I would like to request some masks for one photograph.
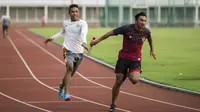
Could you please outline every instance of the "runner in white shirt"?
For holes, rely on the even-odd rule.
[[[8,33],[8,29],[10,25],[10,17],[5,15],[2,15],[1,19],[2,23],[2,27],[3,37],[6,38]]]
[[[69,85],[71,77],[73,76],[81,62],[83,57],[84,48],[88,51],[87,43],[86,38],[88,30],[88,26],[86,21],[79,19],[79,10],[78,5],[74,4],[71,4],[69,8],[69,14],[71,18],[70,20],[67,20],[63,22],[63,27],[61,31],[55,35],[45,41],[46,45],[49,42],[54,40],[62,36],[63,35],[65,35],[63,45],[63,53],[64,59],[66,63],[66,72],[62,82],[60,85],[59,90],[59,97],[62,98],[63,96],[65,101],[69,101],[71,97],[70,98],[69,89]]]

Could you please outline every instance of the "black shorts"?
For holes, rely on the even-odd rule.
[[[135,61],[133,61],[126,59],[119,58],[117,61],[115,69],[115,73],[121,73],[126,74],[129,70],[129,73],[134,72],[138,72],[142,73],[141,66],[141,62]]]
[[[66,58],[68,62],[73,62],[74,68],[73,69],[73,73],[75,73],[78,68],[78,67],[81,63],[83,58],[83,53],[74,53],[69,50],[68,50],[65,48],[63,48],[63,58],[65,59]]]
[[[8,25],[3,25],[2,27],[3,31],[7,30],[8,29]]]

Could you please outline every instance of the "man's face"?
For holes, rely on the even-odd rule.
[[[136,20],[136,23],[138,27],[142,29],[143,28],[145,27],[147,19],[145,16],[139,16],[138,20]]]
[[[79,9],[75,7],[73,7],[72,9],[71,7],[69,14],[71,18],[72,21],[77,21],[79,18]]]

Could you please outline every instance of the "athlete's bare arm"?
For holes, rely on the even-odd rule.
[[[97,44],[103,40],[107,39],[109,37],[114,35],[113,31],[110,31],[106,33],[98,39],[92,39],[90,43],[90,46],[96,45]]]
[[[156,56],[154,52],[152,41],[152,37],[150,36],[148,39],[147,37],[150,48],[150,56],[154,56],[153,57],[156,61]]]
[[[65,34],[65,29],[63,27],[61,31],[50,38],[47,38],[44,43],[47,44],[47,43],[52,41],[60,37],[64,34]]]

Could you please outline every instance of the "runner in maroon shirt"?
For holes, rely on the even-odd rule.
[[[112,92],[112,103],[110,107],[110,112],[114,112],[115,110],[116,105],[115,104],[120,88],[120,87],[127,77],[128,77],[132,84],[136,84],[139,80],[141,71],[141,60],[142,55],[141,52],[144,41],[147,39],[149,43],[150,49],[150,56],[153,56],[154,59],[156,59],[154,52],[154,50],[152,44],[152,40],[150,32],[145,26],[147,18],[145,13],[141,12],[135,16],[135,24],[131,24],[122,26],[111,31],[105,34],[98,39],[92,40],[91,41],[90,46],[93,46],[97,44],[103,40],[111,36],[120,34],[123,35],[123,46],[121,50],[119,52],[118,58],[115,69],[116,77],[116,81],[113,87]]]

